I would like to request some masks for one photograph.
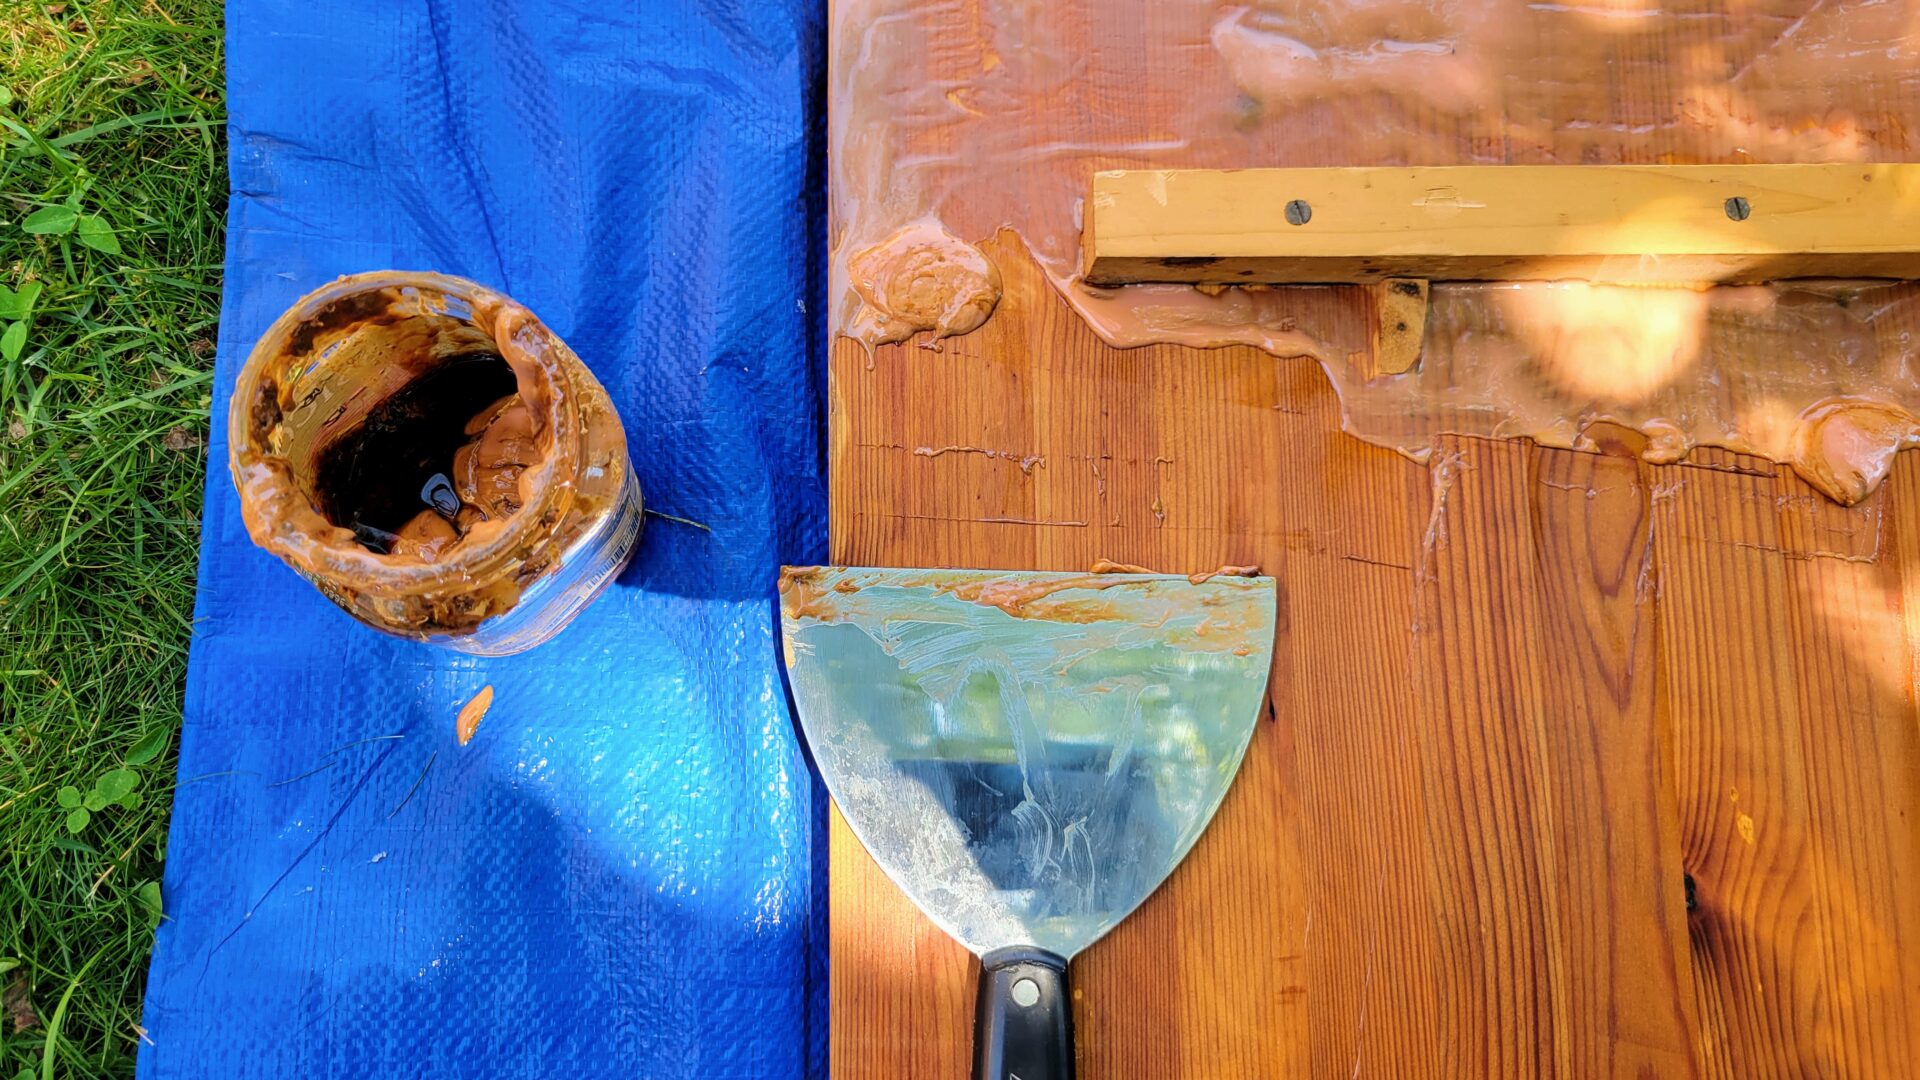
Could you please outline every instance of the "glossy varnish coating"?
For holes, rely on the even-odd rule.
[[[1011,238],[986,245],[1005,286],[995,315],[972,334],[867,350],[844,339],[833,350],[833,558],[836,563],[1083,570],[1102,558],[1172,573],[1255,563],[1280,582],[1271,703],[1228,800],[1185,863],[1138,912],[1074,963],[1076,1020],[1082,1080],[1130,1077],[1913,1077],[1920,1054],[1920,738],[1913,698],[1920,624],[1920,459],[1903,454],[1880,489],[1853,508],[1833,504],[1784,466],[1710,449],[1672,466],[1638,460],[1633,433],[1596,433],[1597,454],[1472,438],[1442,439],[1428,468],[1340,433],[1340,406],[1319,365],[1244,348],[1112,350],[1084,327]],[[974,960],[913,909],[836,821],[832,838],[832,1059],[836,1077],[961,1078],[969,1068]],[[1361,320],[1348,297],[1327,292],[1316,318]]]
[[[1382,348],[1375,319],[1338,317],[1367,307],[1365,289],[1332,306],[1298,289],[1219,288],[1222,280],[1256,281],[1271,268],[1226,258],[1208,267],[1208,290],[1161,284],[1097,290],[1080,284],[1083,227],[1098,218],[1096,170],[1134,170],[1150,203],[1182,201],[1166,170],[1378,167],[1485,165],[1543,211],[1548,222],[1593,220],[1609,197],[1560,176],[1561,189],[1508,176],[1505,167],[1638,166],[1859,165],[1877,191],[1903,187],[1872,163],[1911,163],[1920,152],[1920,0],[1090,0],[834,0],[830,33],[830,327],[871,344],[901,341],[916,330],[961,334],[992,310],[1002,289],[973,246],[1010,227],[1026,244],[1063,298],[1111,344],[1258,345],[1278,355],[1318,357],[1344,398],[1346,431],[1419,457],[1440,433],[1529,437],[1544,445],[1590,450],[1581,432],[1595,418],[1637,429],[1656,464],[1708,445],[1788,463],[1836,500],[1853,503],[1878,484],[1895,449],[1920,443],[1920,373],[1913,365],[1913,287],[1752,286],[1712,290],[1587,285],[1586,281],[1467,283],[1495,267],[1402,267],[1433,282],[1425,360],[1408,373],[1409,342]],[[1848,242],[1841,227],[1794,230],[1832,191],[1746,180],[1725,195],[1749,200],[1736,223],[1718,199],[1670,190],[1636,203],[1624,227],[1586,238],[1620,259],[1525,258],[1532,275],[1643,279],[1638,250],[1673,250],[1716,233],[1748,240],[1785,225],[1772,240],[1794,250]],[[1444,179],[1399,189],[1382,214],[1445,234],[1509,201],[1498,189]],[[1339,189],[1276,193],[1246,218],[1246,235],[1374,234],[1341,214]],[[1903,213],[1889,213],[1855,260],[1691,266],[1686,275],[1908,274],[1912,263],[1873,250],[1900,235]],[[1236,252],[1230,247],[1168,254],[1187,262]],[[1224,210],[1218,191],[1200,202]]]

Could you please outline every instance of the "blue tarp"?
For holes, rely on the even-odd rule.
[[[821,2],[813,0],[232,0],[228,10],[232,207],[199,588],[161,926],[148,987],[140,1077],[779,1077],[818,1074],[825,1058],[823,804],[799,748],[777,665],[775,568],[824,556],[823,336],[819,334]],[[523,301],[581,354],[620,407],[647,504],[711,530],[650,517],[635,561],[614,588],[557,640],[520,657],[488,660],[389,639],[359,627],[246,537],[225,467],[226,394],[253,339],[297,296],[343,273],[380,268],[431,269],[473,278]],[[487,683],[498,696],[472,744],[456,745],[453,717]]]

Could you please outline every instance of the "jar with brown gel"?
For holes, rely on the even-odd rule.
[[[301,299],[260,338],[238,378],[231,409],[230,464],[250,535],[359,620],[381,631],[487,656],[519,652],[551,638],[607,586],[635,549],[643,510],[619,419],[605,391],[575,354],[524,307],[474,282],[436,274],[380,272],[343,278]]]

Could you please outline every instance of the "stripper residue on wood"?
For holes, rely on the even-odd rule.
[[[1260,567],[1252,565],[1243,566],[1223,565],[1212,571],[1189,575],[1188,580],[1193,585],[1201,585],[1214,578],[1222,576],[1233,577],[1252,577],[1260,575]]]
[[[999,301],[1001,285],[999,272],[980,250],[934,224],[922,223],[906,225],[884,240],[851,256],[848,265],[849,281],[861,300],[856,335],[873,344],[903,341],[919,331],[932,331],[939,337],[968,333],[985,321]]]
[[[1156,572],[1147,568],[1133,564],[1116,562],[1105,559],[1097,559],[1090,565],[1088,573],[1093,574],[1152,574]]]
[[[1030,475],[1036,466],[1045,467],[1045,457],[1037,454],[1022,455],[1007,451],[994,450],[967,445],[949,445],[940,447],[922,446],[916,447],[913,452],[918,457],[937,458],[948,453],[977,454],[990,458],[1006,460],[1017,465],[1023,474]]]
[[[1339,390],[1348,433],[1419,458],[1438,434],[1531,438],[1543,446],[1591,449],[1583,429],[1608,420],[1648,434],[1647,460],[1674,461],[1703,445],[1785,461],[1837,502],[1854,503],[1880,481],[1883,462],[1920,432],[1920,394],[1907,359],[1920,314],[1920,291],[1910,284],[1810,283],[1689,290],[1555,283],[1434,283],[1422,361],[1406,374],[1377,375],[1364,286],[1088,288],[1079,282],[1082,204],[1093,171],[1389,164],[1568,164],[1904,161],[1920,150],[1911,118],[1920,106],[1920,7],[1914,0],[1759,0],[1742,6],[1318,0],[1165,0],[1127,18],[1088,19],[1081,6],[1013,0],[848,0],[833,7],[831,72],[832,328],[872,346],[922,330],[964,334],[990,315],[1012,258],[1030,257],[1082,320],[1108,345],[1254,346],[1278,355],[1315,357]],[[1882,418],[1828,430],[1833,402],[1867,401]],[[1471,210],[1442,189],[1408,212],[1447,216]]]

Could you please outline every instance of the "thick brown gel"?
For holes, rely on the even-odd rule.
[[[1039,579],[1015,573],[1006,577],[942,586],[943,590],[964,601],[997,608],[1014,617],[1029,617],[1028,606],[1064,590],[1082,589],[1098,591],[1128,582],[1101,576],[1101,570],[1085,576],[1050,579]],[[826,623],[836,619],[839,603],[820,582],[822,571],[817,567],[784,567],[778,584],[784,614],[791,619],[812,618]],[[841,593],[857,592],[860,584],[847,588],[844,580],[835,587]]]
[[[1205,583],[1216,577],[1255,577],[1259,575],[1259,567],[1250,565],[1243,566],[1231,565],[1224,565],[1212,571],[1189,575],[1188,579],[1190,583],[1197,586]]]
[[[422,510],[399,530],[390,554],[434,562],[482,522],[506,519],[522,507],[518,480],[528,466],[538,463],[535,419],[516,393],[501,399],[475,416],[464,427],[471,440],[455,452],[452,464],[454,493],[460,505],[451,521],[436,509]]]
[[[475,696],[462,706],[456,718],[456,733],[458,744],[464,746],[470,742],[476,733],[479,725],[490,708],[494,697],[494,689],[490,684],[482,688]]]
[[[1531,438],[1546,445],[1593,450],[1587,428],[1602,421],[1637,430],[1648,439],[1640,456],[1662,464],[1677,461],[1702,444],[1787,462],[1806,480],[1839,503],[1853,504],[1873,491],[1899,448],[1915,441],[1916,375],[1908,330],[1920,319],[1920,285],[1811,283],[1687,290],[1557,284],[1552,286],[1462,285],[1434,289],[1422,367],[1408,374],[1370,379],[1359,346],[1323,363],[1342,397],[1349,432],[1425,460],[1437,433]]]
[[[862,303],[854,318],[853,336],[874,344],[902,341],[921,331],[932,331],[936,337],[965,334],[984,323],[1001,297],[1000,273],[980,250],[934,224],[918,223],[903,227],[884,240],[852,255],[849,263],[852,285]]]
[[[811,618],[824,622],[833,622],[838,616],[838,610],[827,589],[818,583],[823,573],[820,567],[783,567],[777,584],[785,617],[794,620]]]
[[[1717,445],[1786,461],[1830,496],[1849,502],[1868,492],[1893,449],[1910,442],[1920,399],[1908,358],[1911,290],[1883,285],[1840,298],[1827,286],[1628,291],[1560,285],[1435,285],[1423,365],[1405,376],[1370,378],[1366,327],[1329,312],[1364,308],[1357,290],[1301,289],[1086,288],[1077,283],[1079,204],[1096,169],[1419,164],[1896,161],[1913,157],[1911,118],[1920,110],[1920,0],[1759,0],[1730,9],[1716,0],[1596,0],[1590,3],[1369,0],[1107,0],[1091,6],[1013,0],[844,0],[833,5],[831,48],[834,329],[872,344],[894,339],[902,323],[874,318],[853,265],[907,228],[981,243],[1010,226],[1069,303],[1108,344],[1254,345],[1279,355],[1317,357],[1340,389],[1351,434],[1423,458],[1439,433],[1527,436],[1551,446],[1581,447],[1587,422],[1610,418],[1650,435],[1650,455],[1672,461],[1697,445]],[[1867,327],[1855,300],[1882,314],[1881,332]],[[1832,429],[1834,411],[1871,417]],[[1839,328],[1833,342],[1795,338]]]
[[[465,432],[474,439],[456,453],[453,465],[455,490],[463,506],[461,515],[466,525],[479,521],[503,519],[518,511],[523,503],[519,482],[526,469],[539,463],[538,426],[532,412],[515,393],[473,418]]]
[[[1009,615],[1019,618],[1030,617],[1029,606],[1058,592],[1079,589],[1098,591],[1129,582],[1096,575],[1048,580],[1035,580],[1016,575],[1006,578],[973,583],[953,587],[950,591],[957,598],[968,602],[997,608]]]
[[[461,534],[455,524],[433,510],[423,510],[404,525],[398,532],[390,553],[398,557],[415,559],[426,562],[437,562],[442,554],[460,539]]]
[[[439,275],[385,272],[344,278],[302,300],[263,335],[235,385],[230,463],[250,536],[362,621],[392,633],[421,639],[471,634],[485,619],[510,611],[530,585],[558,565],[558,556],[620,509],[628,474],[624,432],[606,394],[570,350],[523,307],[474,283]],[[353,432],[379,403],[454,356],[495,352],[512,367],[518,392],[482,412],[468,427],[475,440],[461,451],[454,480],[464,505],[455,524],[427,509],[401,527],[391,553],[376,553],[321,512],[315,464],[327,447]]]

